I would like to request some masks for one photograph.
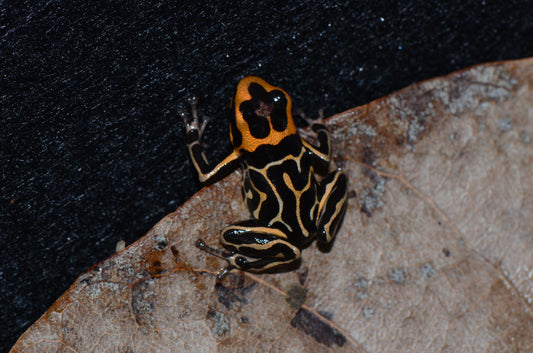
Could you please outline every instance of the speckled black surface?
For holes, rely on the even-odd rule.
[[[143,2],[127,1],[111,5],[39,1],[0,2],[0,158],[1,162],[0,187],[0,351],[6,351],[33,321],[39,318],[82,272],[114,252],[116,242],[123,238],[128,245],[146,233],[160,219],[174,210],[198,189],[183,143],[183,127],[175,116],[189,92],[200,96],[200,110],[213,118],[205,135],[213,161],[230,151],[224,117],[235,84],[243,75],[259,75],[290,92],[296,105],[311,115],[325,105],[327,115],[340,112],[380,97],[415,82],[483,62],[533,56],[533,13],[530,1],[465,1],[427,1],[351,2],[303,1],[297,3],[250,1],[239,7],[229,7],[222,2],[196,1],[186,5],[153,1]]]

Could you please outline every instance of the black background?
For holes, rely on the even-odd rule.
[[[196,1],[189,4],[151,1],[97,2],[0,1],[0,162],[0,351],[6,351],[32,322],[39,318],[82,272],[114,252],[116,242],[123,239],[128,245],[146,233],[160,219],[174,210],[199,188],[185,151],[183,126],[175,115],[185,105],[185,99],[191,92],[200,97],[199,110],[212,118],[204,137],[209,146],[209,157],[217,161],[230,151],[225,116],[235,84],[245,75],[259,75],[290,93],[295,106],[313,116],[323,106],[328,116],[374,100],[410,84],[479,63],[533,56],[533,13],[530,1],[462,1],[360,1],[346,2],[320,1],[279,2],[247,1],[237,6],[225,1]]]

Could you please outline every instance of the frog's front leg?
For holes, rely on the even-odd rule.
[[[193,97],[188,100],[191,108],[192,117],[190,117],[186,110],[180,110],[179,115],[185,123],[186,131],[186,142],[190,156],[194,166],[198,173],[199,181],[203,184],[209,184],[218,180],[230,173],[236,167],[239,157],[234,150],[222,161],[216,165],[210,164],[204,152],[200,142],[203,131],[207,123],[207,119],[203,118],[201,124],[196,108],[197,98]]]
[[[248,220],[228,226],[223,232],[221,236],[221,243],[229,252],[222,252],[211,249],[211,251],[204,249],[219,257],[223,258],[229,263],[229,267],[252,272],[261,273],[282,266],[290,266],[300,261],[301,253],[300,249],[287,241],[287,235],[277,228],[273,228],[265,224],[258,220]],[[220,276],[226,273],[227,268]]]
[[[319,207],[317,223],[317,241],[320,246],[330,246],[335,237],[345,212],[347,203],[347,178],[343,171],[338,170],[329,174],[320,182],[318,190],[319,201]]]

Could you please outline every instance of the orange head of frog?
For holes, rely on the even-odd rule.
[[[291,114],[292,104],[290,97],[284,90],[269,84],[260,77],[249,76],[242,79],[237,86],[235,95],[232,104],[232,108],[234,115],[231,120],[230,127],[230,136],[232,144],[237,152],[245,151],[252,152],[258,147],[262,145],[276,145],[286,137],[298,133]]]

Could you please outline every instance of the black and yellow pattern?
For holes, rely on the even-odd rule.
[[[210,248],[200,241],[201,248],[228,261],[229,267],[254,272],[265,272],[299,261],[302,249],[308,246],[315,238],[322,246],[331,244],[339,228],[346,208],[347,190],[347,177],[342,171],[338,170],[327,175],[319,182],[315,179],[314,168],[319,163],[327,164],[330,160],[330,138],[326,127],[320,123],[313,123],[311,127],[316,136],[318,147],[300,138],[291,113],[292,103],[287,93],[257,77],[249,76],[239,82],[232,104],[234,115],[230,122],[230,138],[235,150],[217,165],[210,165],[201,148],[200,141],[202,129],[193,103],[192,121],[188,121],[186,114],[181,113],[187,127],[187,143],[190,155],[202,183],[210,183],[228,174],[240,162],[243,167],[243,196],[253,219],[228,226],[221,235],[221,244],[226,248],[227,252]]]

